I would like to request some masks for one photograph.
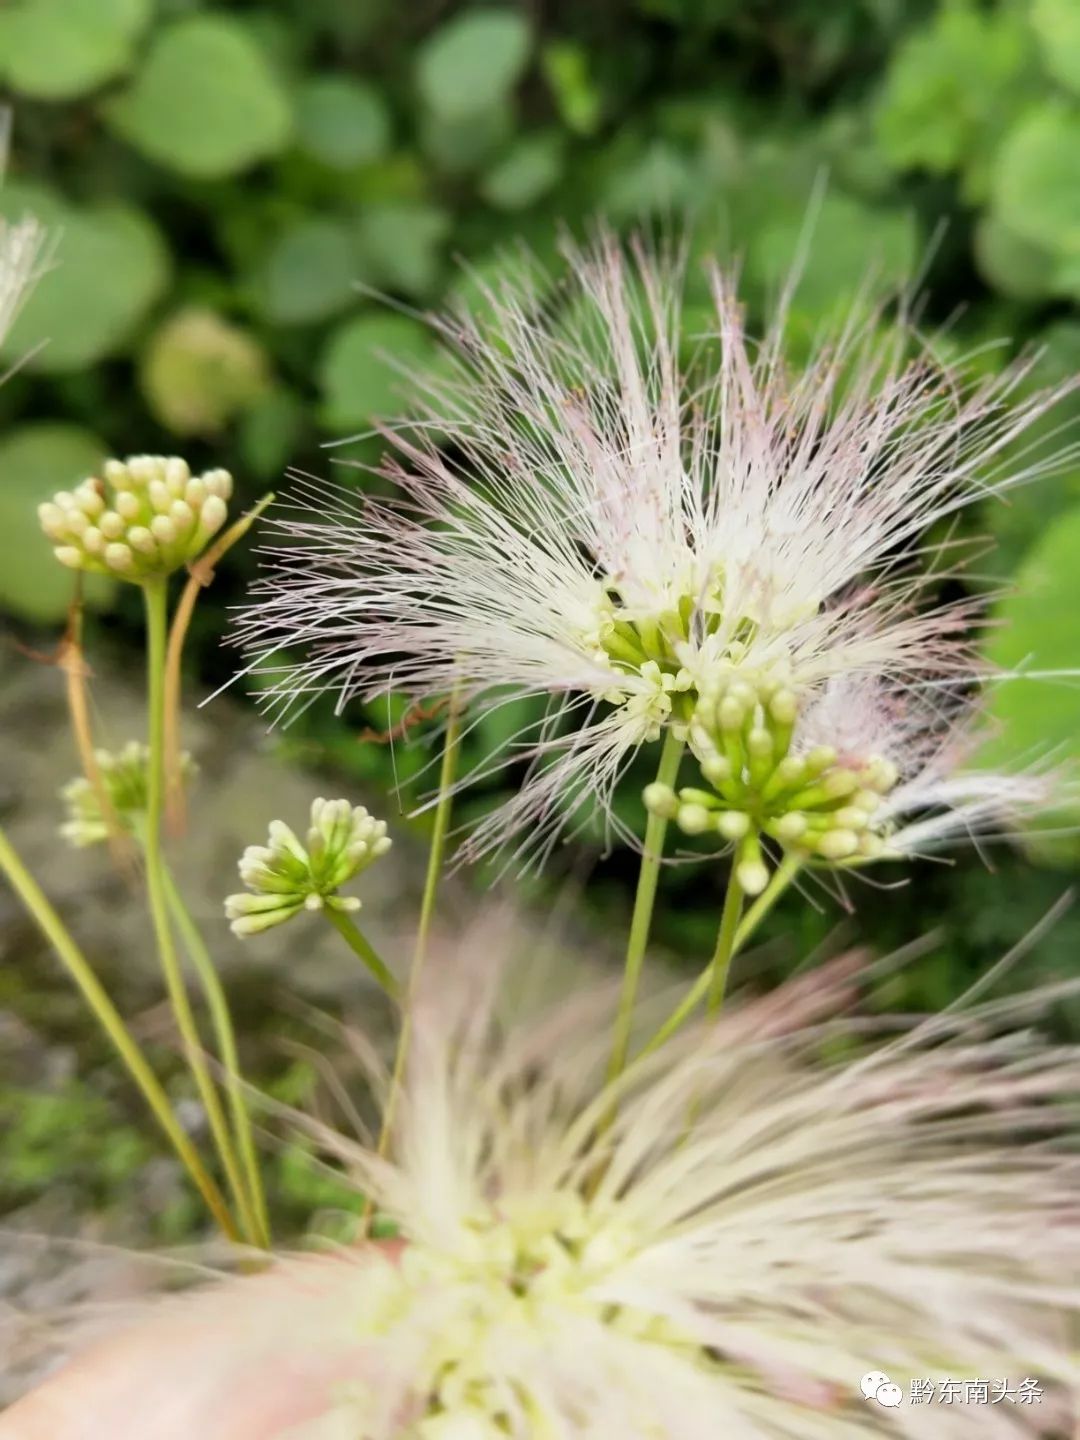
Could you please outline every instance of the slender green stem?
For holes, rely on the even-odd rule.
[[[608,1081],[616,1081],[625,1069],[640,978],[649,937],[668,821],[657,813],[649,813],[625,959],[623,984],[614,1030],[613,1045],[608,1068]],[[668,730],[664,740],[656,777],[657,783],[674,788],[685,743]]]
[[[729,971],[735,951],[736,937],[743,906],[744,892],[738,880],[736,867],[733,863],[730,872],[715,950],[709,968],[710,981],[707,1003],[708,1015],[717,1015],[723,1004]]]
[[[164,881],[169,909],[206,997],[225,1081],[225,1089],[231,1115],[234,1138],[240,1154],[245,1181],[244,1193],[241,1205],[246,1229],[260,1247],[270,1248],[270,1224],[249,1109],[246,1099],[231,1014],[223,985],[202,937],[189,912],[167,866],[164,870]]]
[[[400,989],[394,976],[378,953],[346,913],[332,906],[324,905],[321,912],[365,965],[384,991],[395,1001],[400,998]]]
[[[730,967],[730,961],[750,939],[759,924],[795,878],[804,863],[803,857],[788,854],[774,873],[768,886],[749,908],[737,927],[726,964]],[[714,984],[714,960],[702,973],[684,999],[644,1047],[637,1058],[642,1059],[654,1053],[676,1033],[710,992]]]
[[[243,1182],[216,1087],[210,1073],[177,953],[169,913],[161,835],[165,793],[164,746],[164,681],[168,615],[167,579],[146,580],[143,585],[146,617],[149,720],[149,755],[145,844],[147,890],[159,957],[169,999],[182,1041],[185,1058],[196,1084],[230,1188],[238,1206],[242,1209]]]
[[[455,691],[450,701],[439,780],[439,789],[414,953],[409,975],[400,1031],[378,1144],[379,1156],[385,1155],[388,1149],[410,1046],[414,1005],[425,961],[439,882],[443,866],[460,746],[460,711],[459,696]],[[373,1206],[369,1201],[362,1228],[367,1229],[372,1218]]]
[[[217,1185],[205,1168],[192,1142],[179,1123],[167,1095],[98,978],[59,917],[0,829],[0,865],[22,902],[54,949],[120,1056],[217,1223],[230,1239],[238,1238],[227,1204]]]

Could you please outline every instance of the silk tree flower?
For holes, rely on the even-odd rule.
[[[358,1348],[356,1375],[325,1389],[325,1414],[289,1440],[711,1440],[827,1440],[922,1433],[926,1417],[908,1414],[907,1389],[914,1378],[1037,1381],[1038,1404],[933,1405],[933,1435],[945,1440],[1046,1435],[1074,1417],[1080,1372],[1069,1328],[1080,1318],[1080,1214],[1076,1202],[1077,1158],[1067,1141],[1080,1065],[1076,1048],[1044,1045],[1028,1027],[1008,1033],[1042,1001],[1008,1001],[934,1018],[872,1038],[865,1023],[830,1019],[851,1001],[855,967],[843,961],[722,1016],[716,1030],[671,1047],[623,1079],[614,1127],[602,1128],[613,1097],[599,1085],[605,1054],[596,1021],[611,995],[578,990],[545,1013],[499,1029],[483,981],[427,993],[417,1017],[412,1066],[388,1156],[319,1126],[312,1131],[400,1233],[394,1249],[347,1250],[318,1276],[318,1306],[305,1303],[305,1325],[289,1327],[297,1375],[308,1373],[304,1355]],[[904,1406],[889,1411],[862,1398],[860,1378],[876,1370],[903,1386]]]
[[[87,477],[72,491],[60,491],[37,509],[42,529],[53,544],[53,554],[64,565],[77,570],[108,574],[138,583],[169,574],[196,559],[227,518],[227,502],[232,493],[232,476],[220,467],[193,477],[186,461],[179,457],[143,455],[105,461],[101,477]]]
[[[904,686],[977,674],[970,633],[976,601],[929,602],[929,586],[957,564],[957,552],[929,531],[968,503],[1045,473],[1063,459],[1035,459],[1014,444],[1062,391],[1016,399],[1025,364],[986,379],[938,362],[903,324],[886,332],[879,316],[848,321],[797,372],[785,361],[786,302],[759,344],[748,338],[731,282],[714,271],[715,330],[695,341],[680,332],[682,265],[636,248],[630,258],[604,236],[592,250],[572,253],[570,282],[543,299],[544,277],[509,280],[484,294],[485,313],[436,321],[449,353],[441,370],[421,382],[414,416],[383,430],[392,455],[381,471],[396,493],[367,495],[306,481],[273,516],[265,574],[236,631],[272,714],[286,714],[330,692],[340,705],[391,689],[423,698],[458,692],[479,708],[524,695],[551,697],[546,719],[504,753],[535,762],[521,791],[472,837],[476,853],[524,831],[523,848],[543,851],[580,808],[610,813],[611,792],[639,747],[687,730],[698,696],[732,669],[753,685],[783,685],[799,703],[832,678],[877,674]]]
[[[675,821],[684,834],[716,836],[734,849],[736,874],[745,892],[758,895],[768,883],[767,848],[815,865],[844,868],[927,853],[951,840],[1007,833],[1075,797],[1075,782],[1042,766],[1011,774],[977,768],[969,763],[987,737],[972,700],[935,690],[928,696],[865,676],[836,678],[818,688],[801,711],[792,690],[774,686],[753,688],[733,674],[701,691],[689,728],[689,742],[705,785],[676,788],[654,782],[644,793],[646,807]]]
[[[248,890],[226,897],[225,908],[234,934],[244,938],[283,923],[302,911],[327,908],[349,913],[362,908],[359,898],[338,895],[339,889],[392,848],[385,821],[375,820],[363,806],[353,807],[348,800],[313,800],[310,825],[303,844],[288,825],[278,819],[271,822],[266,846],[247,846],[239,862],[240,877]]]
[[[117,753],[102,749],[95,752],[98,774],[116,821],[125,832],[134,833],[145,820],[148,800],[149,747],[133,740]],[[67,819],[60,828],[60,834],[74,846],[80,848],[104,842],[110,837],[109,825],[102,811],[100,793],[88,778],[80,776],[67,783],[61,792],[67,811]],[[185,783],[191,780],[197,771],[190,754],[184,752],[180,758],[180,771]]]

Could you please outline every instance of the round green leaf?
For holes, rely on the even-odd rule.
[[[58,236],[55,265],[43,276],[27,300],[0,353],[8,361],[32,354],[29,364],[38,371],[57,372],[78,369],[120,349],[167,284],[170,269],[167,252],[159,233],[142,212],[126,205],[109,203],[83,209],[72,208],[46,188],[11,184],[0,191],[0,211],[11,218],[30,212]]]
[[[431,108],[444,118],[457,119],[498,104],[505,99],[526,69],[531,41],[529,25],[521,14],[508,8],[467,12],[448,21],[422,46],[417,63],[417,79],[421,95]]]
[[[152,0],[16,0],[0,10],[0,74],[15,91],[41,100],[61,100],[81,96],[128,68],[133,56],[133,45],[151,16]]]
[[[37,506],[60,489],[67,489],[98,469],[107,454],[106,446],[91,433],[73,425],[47,423],[22,426],[0,441],[0,606],[25,618],[48,624],[63,618],[73,594],[73,573],[56,561],[37,520]],[[85,577],[83,595],[88,604],[100,606],[109,602],[115,585],[106,577]]]
[[[561,176],[563,165],[563,142],[559,134],[539,134],[523,138],[486,174],[480,187],[482,196],[491,204],[501,209],[515,210],[527,207],[551,190]]]
[[[1074,0],[1034,0],[1031,18],[1041,49],[1043,62],[1052,76],[1075,93],[1080,93],[1080,9]]]
[[[995,215],[1016,235],[1061,255],[1080,255],[1080,113],[1050,102],[1032,113],[1009,134],[997,164],[992,200]]]
[[[314,77],[301,88],[297,104],[297,126],[299,143],[312,157],[331,167],[347,169],[379,159],[387,152],[391,138],[391,120],[385,101],[374,87],[342,76]]]
[[[312,219],[298,223],[282,232],[266,258],[259,279],[259,294],[263,309],[270,320],[287,324],[324,319],[345,307],[353,297],[358,268],[352,237],[347,227],[330,220]]]
[[[330,338],[319,367],[319,379],[324,401],[323,418],[332,429],[367,425],[373,419],[400,411],[409,373],[429,359],[432,348],[431,336],[423,325],[402,315],[364,315],[341,326]]]
[[[355,240],[367,274],[375,284],[410,295],[426,295],[434,288],[441,272],[443,244],[451,228],[450,216],[438,208],[418,202],[402,202],[365,206],[355,224]]]
[[[245,467],[261,479],[268,479],[282,471],[295,451],[304,428],[305,408],[298,396],[283,387],[276,387],[266,391],[244,414],[238,426],[237,442]]]
[[[1074,679],[1080,647],[1080,507],[1062,514],[1041,536],[1020,567],[1014,592],[999,603],[995,617],[999,624],[990,646],[990,658],[995,665],[1021,676],[996,685],[990,701],[990,714],[1002,728],[983,756],[988,763],[1023,763],[1036,755],[1054,753],[1064,761],[1080,759],[1080,689]],[[1025,671],[1034,678],[1022,678]]]
[[[974,236],[975,257],[980,272],[986,281],[1003,294],[1016,299],[1038,299],[1050,293],[1053,284],[1054,258],[1043,247],[1035,245],[1015,233],[992,213],[984,213],[977,223]]]
[[[288,140],[293,120],[286,93],[260,48],[242,26],[221,15],[192,15],[173,21],[158,32],[143,65],[129,88],[108,106],[108,115],[119,132],[146,156],[187,176],[215,178],[237,173],[281,150]]]
[[[795,295],[796,308],[815,315],[830,312],[837,304],[850,305],[852,292],[865,277],[872,276],[886,289],[908,278],[913,272],[919,241],[914,218],[905,212],[869,206],[835,191],[826,196],[812,222],[812,232]],[[747,278],[771,292],[786,278],[797,258],[808,217],[805,198],[801,196],[786,212],[769,216],[747,251]]]
[[[267,356],[254,339],[212,310],[192,307],[174,314],[155,332],[140,362],[139,379],[150,408],[158,420],[177,435],[215,435],[234,417],[256,401],[269,386]]]

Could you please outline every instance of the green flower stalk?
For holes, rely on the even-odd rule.
[[[148,804],[150,753],[148,746],[132,740],[120,752],[94,751],[101,782],[117,822],[124,832],[138,834],[145,823]],[[67,818],[60,828],[61,835],[74,847],[83,848],[107,841],[110,833],[107,819],[102,810],[101,795],[87,778],[81,776],[70,781],[61,792],[67,811]],[[181,773],[186,782],[195,776],[197,766],[186,751],[181,757]]]
[[[288,921],[302,910],[317,911],[326,909],[340,913],[356,912],[361,906],[360,899],[338,895],[338,890],[391,848],[385,822],[374,819],[363,806],[352,807],[348,801],[317,799],[312,803],[310,826],[303,844],[288,825],[277,819],[270,823],[267,846],[248,846],[239,863],[240,876],[250,893],[230,894],[224,904],[234,932],[243,938]]]
[[[100,477],[88,477],[71,492],[61,491],[38,508],[39,519],[59,561],[71,569],[106,574],[138,583],[167,576],[195,559],[224,524],[234,481],[226,469],[212,469],[195,478],[183,458],[144,455],[106,461]]]

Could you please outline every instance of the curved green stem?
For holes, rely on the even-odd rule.
[[[650,813],[648,817],[624,966],[624,978],[614,1030],[613,1043],[608,1069],[608,1082],[617,1080],[625,1068],[640,978],[649,937],[668,821],[660,814]],[[685,744],[670,728],[665,735],[656,777],[657,783],[674,788]]]
[[[169,912],[161,839],[165,791],[164,748],[165,696],[164,682],[167,633],[167,579],[157,578],[142,583],[146,616],[149,719],[149,759],[147,783],[147,818],[145,836],[146,874],[149,903],[161,967],[172,1011],[180,1034],[185,1058],[195,1081],[230,1188],[238,1206],[242,1209],[243,1182],[232,1146],[222,1106],[208,1066],[176,950]]]
[[[387,995],[397,1001],[400,997],[400,988],[396,979],[376,950],[346,913],[330,905],[325,905],[321,912],[365,965]]]
[[[729,954],[724,964],[724,978],[732,959],[751,937],[759,924],[795,878],[804,864],[803,858],[795,855],[787,855],[774,873],[768,886],[749,908],[736,929]],[[715,983],[714,972],[716,957],[715,953],[713,960],[694,984],[682,1002],[642,1049],[636,1059],[642,1059],[654,1053],[676,1033],[711,991]]]
[[[739,922],[742,912],[744,892],[737,876],[737,867],[733,864],[730,871],[718,935],[714,953],[707,972],[710,978],[707,1002],[707,1011],[710,1016],[717,1014],[723,1005],[731,962],[734,956]]]
[[[439,789],[414,953],[409,975],[400,1031],[378,1144],[378,1154],[383,1157],[388,1151],[398,1098],[403,1081],[411,1039],[414,1004],[425,961],[452,809],[453,791],[460,749],[460,697],[456,691],[450,701],[439,780]],[[369,1200],[365,1213],[363,1230],[369,1227],[374,1208]]]
[[[270,1225],[249,1110],[245,1096],[232,1018],[223,985],[202,937],[187,908],[168,868],[164,865],[163,873],[167,899],[172,916],[206,997],[225,1081],[225,1089],[231,1115],[233,1132],[243,1168],[245,1185],[243,1195],[238,1198],[247,1232],[261,1248],[270,1248]]]
[[[55,951],[112,1043],[216,1221],[230,1239],[238,1238],[227,1204],[217,1185],[205,1168],[192,1142],[179,1123],[167,1095],[101,983],[61,920],[0,829],[0,865],[18,895]]]

